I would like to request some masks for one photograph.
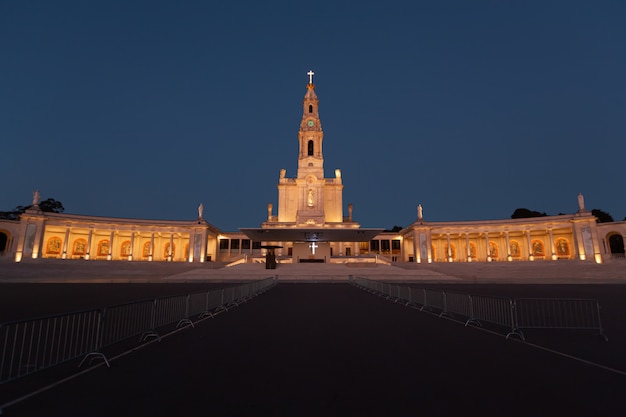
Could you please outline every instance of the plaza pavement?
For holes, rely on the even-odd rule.
[[[83,308],[97,302],[108,304],[205,286],[220,286],[277,275],[280,285],[243,305],[115,360],[110,368],[100,367],[3,409],[6,416],[177,416],[196,415],[231,416],[556,416],[626,416],[626,355],[626,294],[625,263],[550,262],[471,264],[399,264],[395,266],[297,265],[279,265],[276,270],[266,270],[262,264],[250,264],[227,268],[219,264],[163,264],[40,260],[19,263],[0,262],[0,304],[10,309],[23,308],[19,317],[33,317],[29,312]],[[603,307],[603,321],[609,344],[590,334],[529,332],[527,344],[389,302],[346,284],[348,274],[417,285],[464,289],[471,293],[509,296],[581,296],[599,299]],[[26,382],[34,389],[42,387],[37,373]],[[0,402],[12,401],[8,386]]]
[[[626,260],[618,260],[597,264],[593,262],[567,261],[503,262],[481,263],[434,263],[430,264],[398,263],[391,265],[366,263],[356,264],[281,264],[275,269],[269,270],[261,263],[244,264],[228,267],[223,263],[210,263],[198,264],[192,263],[77,261],[40,259],[15,263],[5,258],[0,260],[0,283],[110,283],[239,282],[259,279],[273,275],[283,282],[346,282],[349,275],[378,280],[432,283],[474,283],[575,284],[626,283]]]
[[[281,283],[269,291],[241,306],[114,360],[109,368],[102,366],[5,408],[3,414],[10,417],[182,416],[360,416],[569,416],[626,416],[626,376],[576,359],[447,320],[390,302],[348,285],[339,283],[298,284]],[[570,338],[583,351],[597,351],[608,365],[618,365],[624,350],[586,334]]]

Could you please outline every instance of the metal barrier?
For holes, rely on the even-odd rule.
[[[600,314],[600,305],[596,300],[588,299],[567,299],[521,298],[514,301],[513,306],[515,313],[514,329],[507,337],[514,334],[524,338],[521,329],[567,329],[596,330],[604,339],[608,341],[602,326]]]
[[[506,338],[516,336],[525,340],[522,329],[567,329],[596,330],[604,339],[608,341],[601,324],[599,303],[595,300],[587,299],[523,298],[515,299],[454,293],[438,290],[383,283],[359,277],[349,276],[349,281],[359,288],[397,302],[436,314],[440,317],[445,316],[453,317],[458,316],[465,318],[465,325],[473,324],[482,327],[484,322],[507,328]]]
[[[87,310],[83,311],[34,319],[9,322],[0,325],[1,354],[0,359],[0,382],[6,382],[65,362],[71,359],[86,355],[98,349],[100,345],[99,339],[101,322],[101,310]]]
[[[4,383],[65,362],[82,357],[79,366],[98,358],[110,365],[102,349],[137,336],[141,343],[151,337],[160,338],[159,329],[176,324],[176,328],[194,325],[192,318],[212,317],[216,314],[238,305],[263,292],[275,285],[276,281],[273,277],[259,281],[213,291],[145,300],[95,309],[38,318],[14,321],[0,324],[0,383]]]

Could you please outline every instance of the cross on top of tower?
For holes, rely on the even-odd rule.
[[[309,84],[312,84],[312,78],[314,74],[315,73],[311,70],[308,70],[310,71],[306,74],[309,75]]]

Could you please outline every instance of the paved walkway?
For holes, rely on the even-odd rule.
[[[512,416],[621,416],[626,414],[622,393],[626,391],[626,377],[558,355],[392,303],[345,284],[281,284],[272,290],[233,310],[114,361],[110,369],[102,367],[6,409],[5,416],[64,416],[181,416],[202,415],[225,416]],[[595,339],[582,337],[579,343],[598,343]]]

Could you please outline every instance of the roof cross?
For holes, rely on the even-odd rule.
[[[315,73],[311,70],[306,74],[309,75],[309,84],[312,84],[312,78],[314,74]]]

